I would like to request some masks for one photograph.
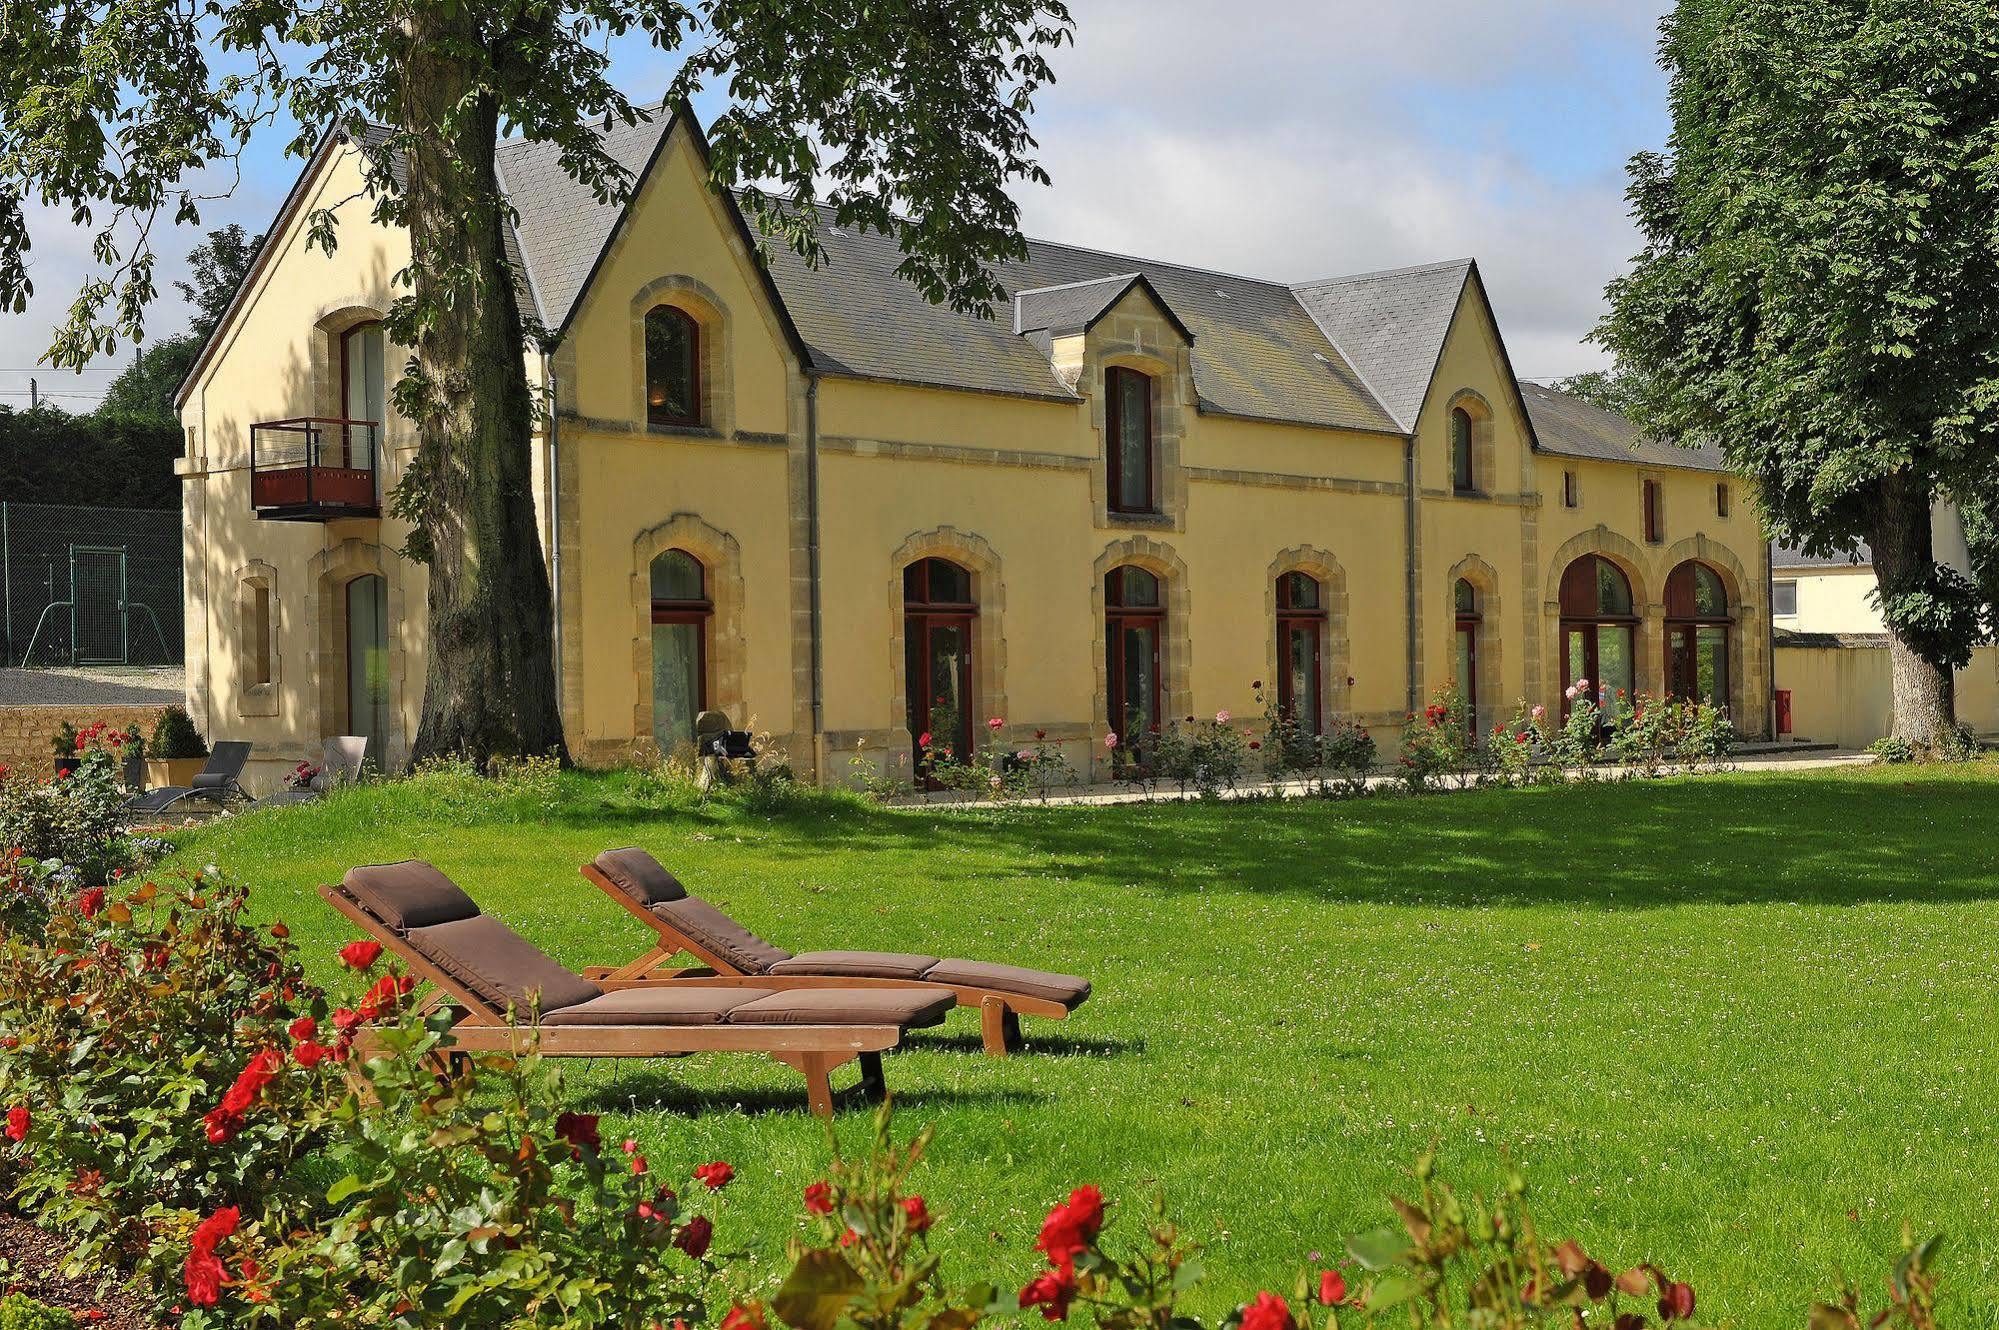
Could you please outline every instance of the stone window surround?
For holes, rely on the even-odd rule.
[[[1446,478],[1441,490],[1445,496],[1470,500],[1488,498],[1495,492],[1496,462],[1496,416],[1489,402],[1476,389],[1460,389],[1447,402],[1444,414],[1446,433]],[[1472,428],[1472,470],[1473,488],[1469,493],[1455,490],[1454,436],[1451,423],[1453,414],[1461,408],[1470,419]]]
[[[1109,544],[1092,565],[1091,604],[1093,619],[1093,668],[1095,684],[1090,723],[1113,728],[1108,718],[1107,609],[1104,590],[1105,576],[1114,568],[1128,565],[1142,568],[1159,578],[1165,591],[1166,621],[1161,638],[1161,701],[1164,721],[1193,714],[1191,658],[1191,605],[1186,564],[1172,547],[1141,534],[1132,534]],[[1093,746],[1092,765],[1103,755]]]
[[[1350,715],[1351,643],[1349,633],[1347,574],[1335,556],[1322,548],[1300,545],[1281,551],[1268,567],[1264,581],[1265,621],[1268,625],[1265,680],[1272,700],[1278,696],[1278,676],[1287,667],[1279,651],[1276,592],[1278,580],[1287,573],[1304,572],[1319,582],[1325,616],[1320,621],[1321,696],[1319,700],[1322,731],[1329,721]]]
[[[1189,483],[1182,459],[1187,419],[1196,405],[1190,347],[1178,338],[1167,319],[1149,313],[1148,318],[1114,312],[1091,329],[1084,339],[1085,350],[1077,385],[1085,399],[1096,444],[1095,462],[1090,471],[1093,521],[1097,529],[1184,530]],[[1107,404],[1105,370],[1129,367],[1153,379],[1154,479],[1158,510],[1155,514],[1118,513],[1109,509]]]
[[[1499,575],[1492,566],[1476,554],[1468,554],[1449,569],[1445,580],[1446,604],[1454,636],[1456,629],[1455,587],[1460,580],[1470,583],[1477,595],[1480,624],[1476,644],[1475,688],[1478,704],[1473,720],[1476,733],[1485,734],[1498,719],[1502,683],[1505,634],[1501,629],[1502,600]],[[1455,669],[1455,645],[1453,641],[1453,652],[1447,658]]]
[[[264,560],[255,560],[236,570],[232,580],[237,590],[237,711],[244,718],[277,716],[280,712],[281,654],[279,650],[281,620],[277,568]],[[252,664],[259,652],[256,636],[255,594],[260,588],[267,597],[268,618],[263,627],[267,640],[261,645],[268,658],[268,677],[260,682],[251,677]]]
[[[646,283],[633,295],[630,306],[632,360],[631,419],[645,432],[663,435],[694,433],[732,437],[734,426],[732,367],[734,359],[731,316],[720,295],[699,279],[683,274],[666,274]],[[697,425],[651,425],[646,399],[645,317],[651,310],[663,305],[678,309],[693,319],[699,330],[699,373],[701,396],[701,423]]]
[[[400,560],[395,551],[354,537],[315,553],[308,562],[308,584],[314,589],[309,602],[308,640],[313,644],[306,665],[308,677],[316,682],[316,729],[320,738],[338,737],[346,732],[348,703],[346,585],[360,575],[375,574],[385,579],[387,599],[389,706],[388,731],[383,738],[385,750],[377,759],[384,770],[398,770],[408,759],[412,739],[405,722],[404,692],[413,684],[421,688],[422,680],[411,680],[403,630],[408,612]]]
[[[673,548],[685,551],[701,561],[713,612],[707,624],[707,709],[725,713],[736,729],[748,725],[749,717],[742,713],[745,697],[745,587],[740,548],[736,538],[690,513],[681,512],[640,533],[634,540],[629,596],[634,614],[632,654],[636,695],[633,717],[633,749],[649,756],[658,756],[654,738],[651,566],[658,556]]]

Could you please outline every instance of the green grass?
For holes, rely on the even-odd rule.
[[[1946,1288],[1955,1326],[1999,1324],[1995,1141],[1999,768],[1952,770],[1856,769],[1366,802],[967,811],[878,809],[826,798],[766,818],[734,808],[647,810],[623,777],[566,776],[553,814],[448,782],[360,789],[318,806],[241,817],[188,835],[178,861],[247,875],[265,914],[285,918],[328,983],[345,926],[311,892],[352,864],[419,855],[437,863],[493,912],[570,965],[621,961],[650,945],[644,929],[582,882],[574,868],[605,847],[637,842],[752,927],[791,949],[864,946],[1023,961],[1092,976],[1097,995],[1064,1025],[1029,1022],[1030,1055],[1000,1062],[979,1056],[972,1013],[910,1040],[887,1064],[902,1131],[938,1126],[925,1183],[953,1272],[1018,1284],[1031,1272],[1033,1235],[1048,1202],[1086,1180],[1123,1202],[1129,1234],[1155,1187],[1209,1250],[1206,1309],[1289,1279],[1308,1254],[1381,1221],[1414,1156],[1435,1143],[1447,1175],[1480,1189],[1496,1185],[1509,1158],[1525,1167],[1547,1232],[1574,1235],[1607,1259],[1655,1259],[1700,1290],[1704,1320],[1791,1327],[1842,1272],[1878,1291],[1904,1222],[1947,1231]],[[801,1187],[819,1174],[828,1146],[794,1076],[764,1060],[732,1057],[571,1069],[571,1097],[676,1166],[727,1157],[741,1170],[721,1227],[767,1263],[780,1257]],[[866,1116],[848,1114],[838,1131],[858,1147]]]

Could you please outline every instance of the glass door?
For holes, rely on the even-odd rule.
[[[384,746],[388,730],[389,696],[386,582],[380,575],[364,575],[349,582],[346,587],[348,702],[347,733],[367,739],[367,757],[379,771],[385,764]]]

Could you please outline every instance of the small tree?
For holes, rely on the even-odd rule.
[[[1953,669],[1966,663],[1982,617],[1974,585],[1933,558],[1930,512],[1937,499],[1987,496],[1999,488],[1999,178],[1999,59],[1990,0],[1683,0],[1662,27],[1674,128],[1668,151],[1633,158],[1629,198],[1646,243],[1632,272],[1609,285],[1612,310],[1595,335],[1635,372],[1634,416],[1659,436],[1717,443],[1733,469],[1754,481],[1771,534],[1818,553],[1871,543],[1894,670],[1894,734],[1920,746],[1943,746],[1954,733]]]

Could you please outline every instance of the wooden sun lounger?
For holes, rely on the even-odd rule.
[[[526,1003],[501,1003],[419,949],[409,935],[429,929],[400,927],[378,916],[345,884],[318,888],[328,904],[399,959],[413,976],[434,986],[433,1002],[448,1001],[462,1013],[451,1031],[456,1051],[521,1053],[533,1046],[549,1056],[599,1058],[666,1058],[716,1052],[762,1052],[805,1077],[811,1110],[830,1117],[836,1103],[830,1073],[849,1062],[859,1062],[862,1094],[879,1100],[885,1089],[880,1055],[898,1045],[904,1028],[938,1023],[950,1006],[941,989],[902,1004],[885,1004],[876,996],[853,990],[827,996],[827,1005],[874,1011],[875,1017],[863,1023],[733,1023],[743,1012],[781,998],[782,986],[628,979],[591,983],[557,965],[463,898],[472,913],[444,922],[458,924],[484,918],[526,954],[601,996],[545,1014],[538,1027],[525,1026],[511,1015]],[[551,1023],[605,1002],[616,1007],[623,992],[656,995],[667,1003],[720,994],[739,1008],[711,1022],[694,1024],[626,1023]],[[436,873],[426,865],[391,865],[399,870],[414,866]],[[740,996],[744,988],[756,990],[756,997]],[[455,893],[441,873],[436,878]]]
[[[819,952],[795,956],[761,939],[711,905],[690,893],[647,852],[633,848],[607,852],[579,869],[583,877],[656,932],[658,945],[623,966],[587,968],[586,976],[612,982],[646,978],[733,982],[761,986],[863,988],[902,990],[924,987],[949,988],[959,1006],[979,1010],[984,1051],[1000,1057],[1022,1048],[1021,1015],[1061,1020],[1090,996],[1091,983],[1080,978],[1001,965],[874,952]],[[701,967],[674,968],[668,963],[685,952],[700,960]],[[869,969],[903,973],[864,973]]]

